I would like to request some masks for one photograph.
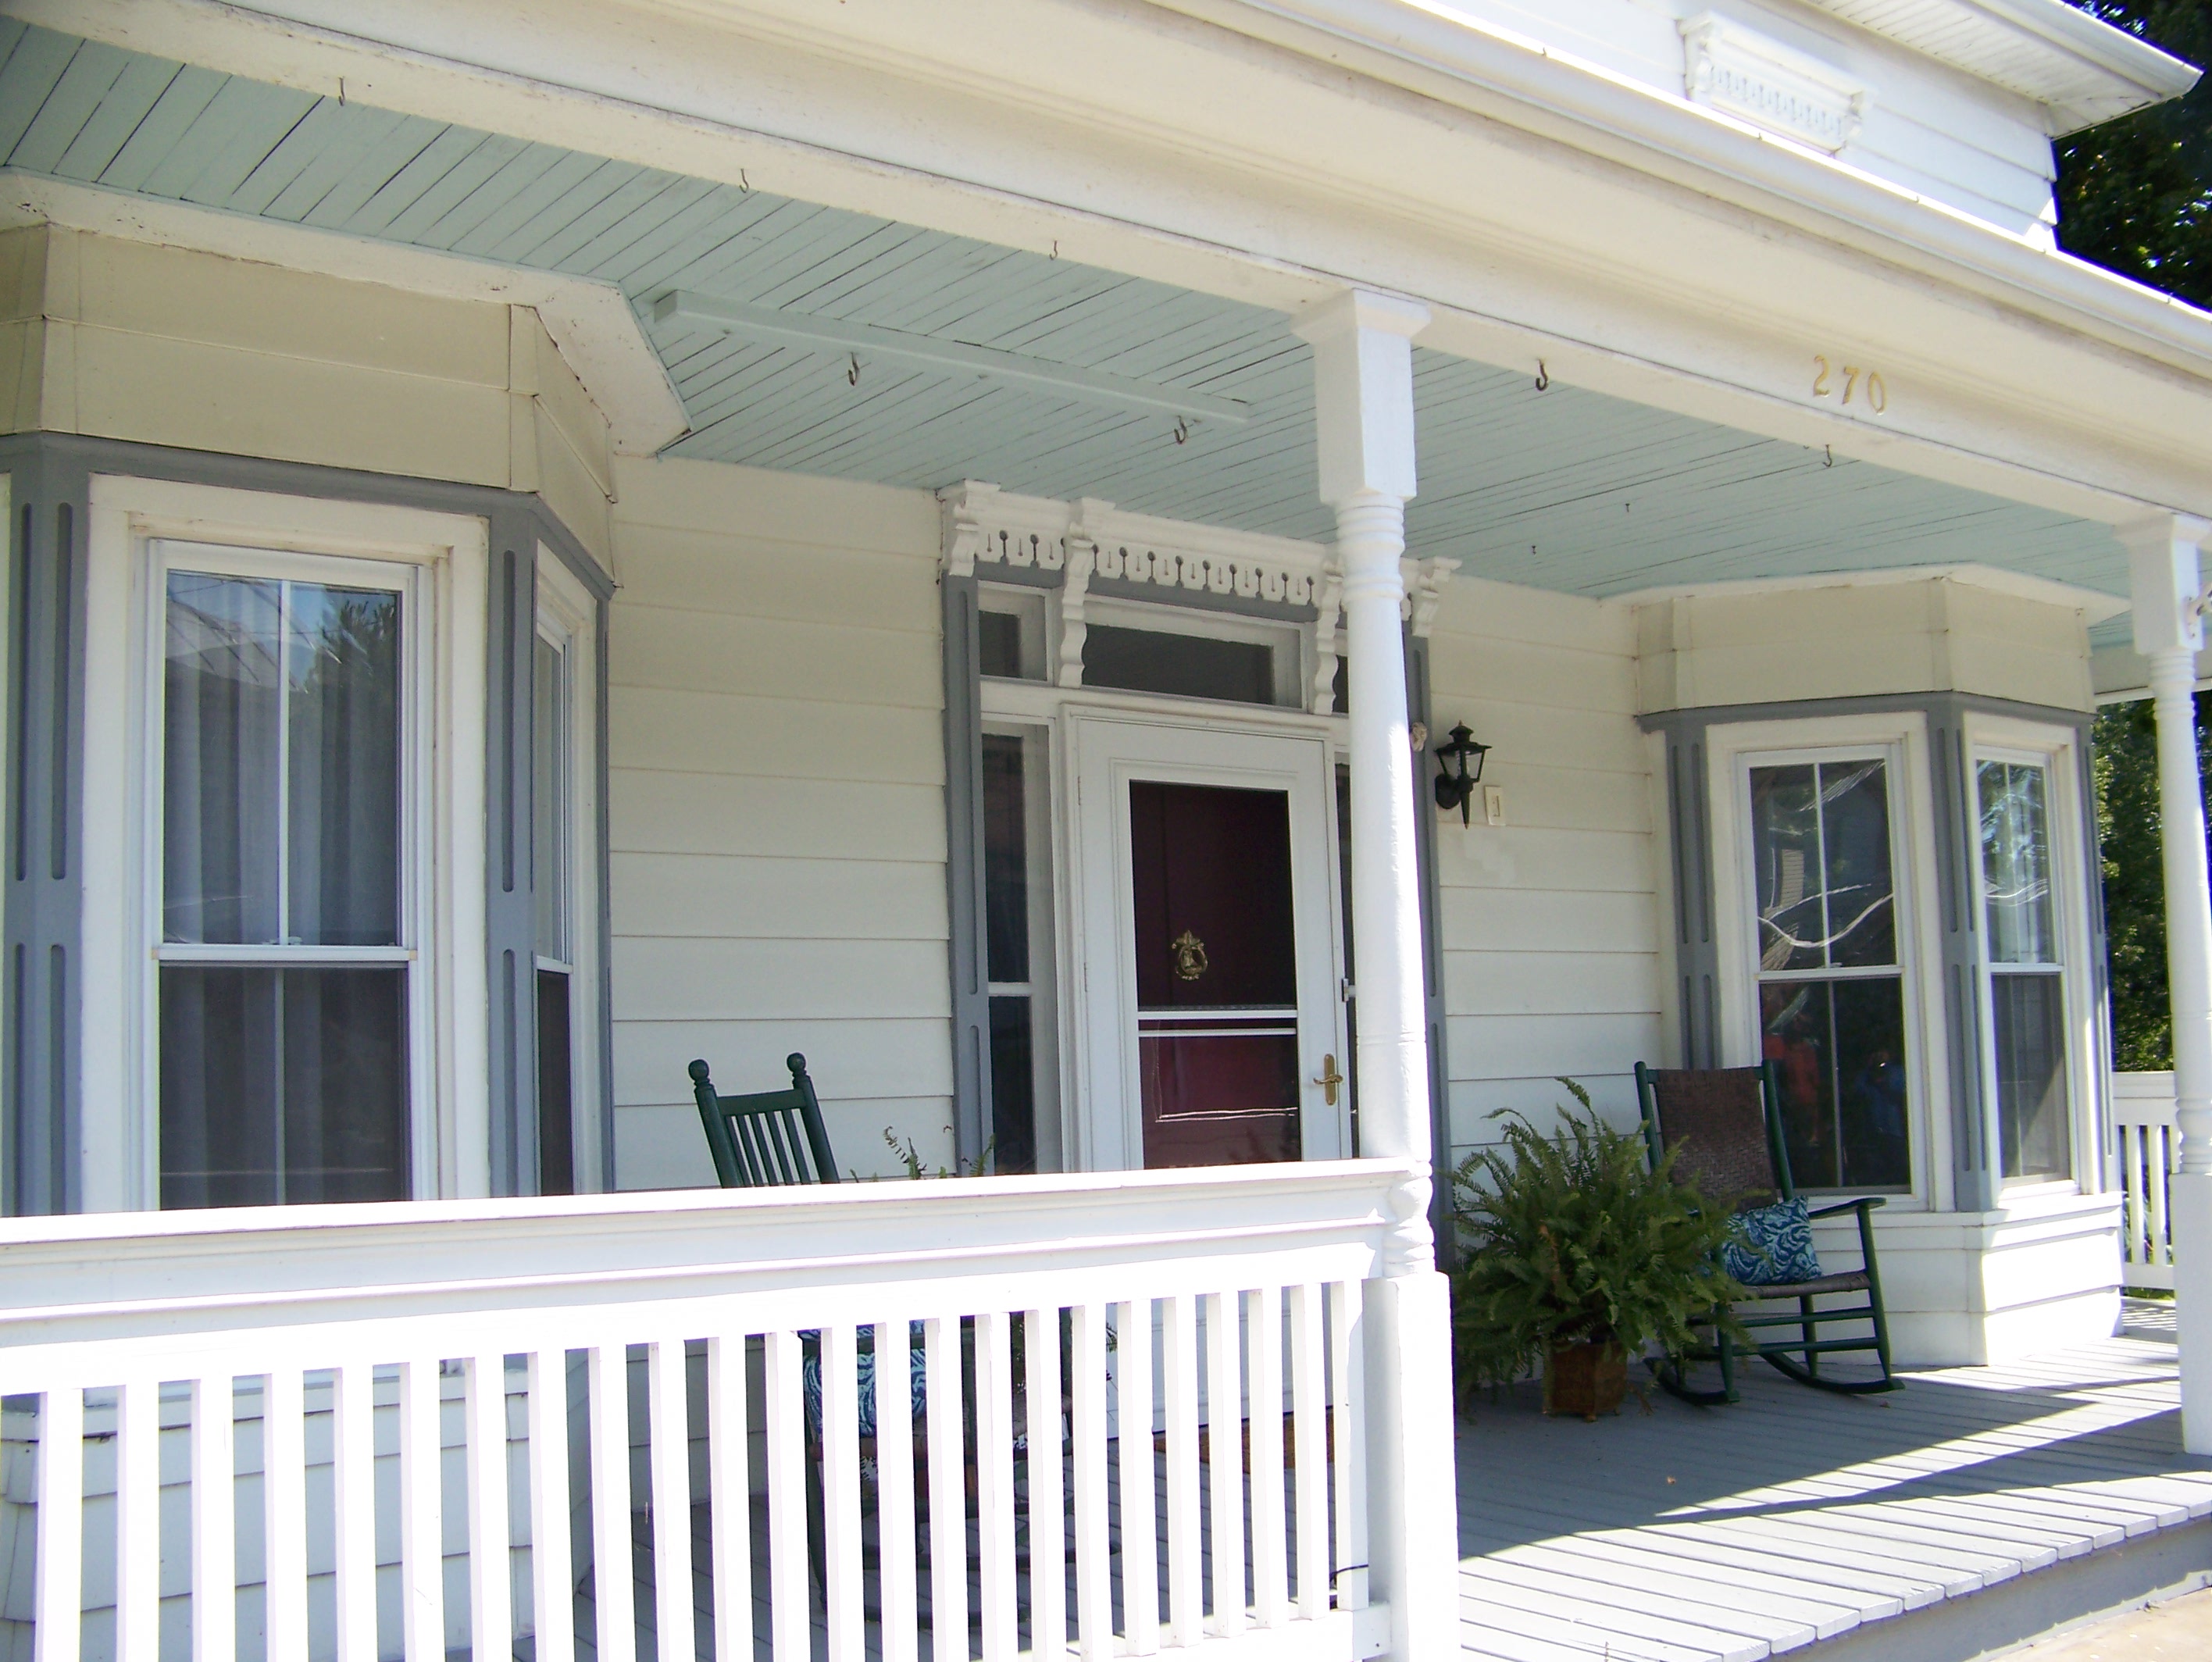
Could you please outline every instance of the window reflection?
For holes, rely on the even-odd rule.
[[[1989,1000],[2002,1176],[2005,1178],[2055,1180],[2071,1176],[2070,1129],[2064,1073],[2063,985],[2051,895],[2046,770],[2039,763],[1985,759],[1977,763],[1982,886],[1990,970]]]

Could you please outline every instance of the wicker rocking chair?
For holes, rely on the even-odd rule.
[[[1756,1338],[1747,1348],[1717,1327],[1713,1345],[1654,1363],[1662,1386],[1689,1402],[1708,1404],[1738,1401],[1735,1362],[1741,1354],[1759,1356],[1791,1380],[1828,1391],[1856,1394],[1895,1390],[1870,1212],[1885,1203],[1880,1197],[1862,1197],[1811,1210],[1812,1219],[1856,1214],[1863,1267],[1804,1281],[1756,1287],[1746,1304],[1795,1298],[1796,1314],[1739,1307],[1738,1319]],[[1708,1196],[1744,1208],[1796,1198],[1780,1113],[1779,1087],[1771,1062],[1757,1068],[1702,1071],[1652,1070],[1639,1061],[1635,1069],[1644,1135],[1655,1166],[1666,1149],[1680,1145],[1675,1172]],[[1839,1380],[1820,1373],[1824,1354],[1874,1352],[1881,1368],[1878,1380]],[[1718,1392],[1692,1389],[1683,1372],[1686,1363],[1717,1362],[1722,1383]],[[1870,1334],[1837,1338],[1818,1337],[1822,1325],[1846,1322],[1869,1324]],[[1816,1307],[1816,1301],[1856,1293],[1864,1297],[1835,1307]],[[1791,1337],[1765,1337],[1784,1328],[1797,1330]]]

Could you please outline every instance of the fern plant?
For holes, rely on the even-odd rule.
[[[1454,1212],[1464,1250],[1452,1287],[1455,1369],[1462,1392],[1510,1384],[1559,1345],[1615,1340],[1633,1357],[1652,1339],[1668,1350],[1689,1349],[1698,1329],[1719,1321],[1741,1336],[1729,1305],[1744,1291],[1721,1267],[1719,1248],[1729,1229],[1729,1209],[1674,1179],[1674,1151],[1649,1169],[1640,1134],[1616,1132],[1597,1115],[1583,1087],[1562,1077],[1579,1107],[1560,1109],[1561,1124],[1547,1138],[1516,1110],[1501,1109],[1490,1118],[1504,1120],[1501,1145],[1472,1154],[1452,1174]]]

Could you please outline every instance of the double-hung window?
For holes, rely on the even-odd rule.
[[[1752,766],[1748,768],[1751,872],[1756,928],[1755,975],[1762,1056],[1778,1065],[1791,1174],[1799,1186],[1811,1189],[1905,1190],[1911,1181],[1904,975],[1897,906],[1891,767],[1887,755],[1842,753]]]
[[[2062,1180],[2073,1176],[2065,1035],[2068,1017],[2062,943],[2052,882],[2051,784],[2045,759],[1984,755],[1975,763],[1980,885],[1984,922],[1989,1074],[1993,1087],[2001,1174],[2004,1180]]]
[[[419,802],[412,778],[418,715],[410,690],[418,633],[416,573],[410,566],[157,542],[159,632],[158,1159],[160,1204],[174,1207],[403,1198],[410,1192],[410,1081],[417,955],[410,920]]]

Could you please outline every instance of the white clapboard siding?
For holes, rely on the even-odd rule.
[[[1146,1653],[1168,1635],[1190,1653],[1350,1662],[1376,1652],[1389,1617],[1364,1595],[1369,1529],[1361,1283],[1381,1273],[1389,1198],[1413,1168],[1376,1160],[1268,1168],[653,1198],[605,1197],[174,1214],[86,1232],[83,1220],[9,1220],[3,1246],[21,1273],[0,1291],[0,1370],[9,1386],[4,1537],[31,1569],[28,1610],[10,1592],[6,1641],[33,1662],[150,1662],[157,1653],[263,1659],[509,1658],[523,1638],[538,1659],[690,1657],[711,1612],[718,1656],[753,1655],[744,1628],[777,1658],[904,1656],[979,1617],[984,1656],[1013,1661],[1024,1615],[1052,1655]],[[1260,1588],[1248,1604],[1241,1574],[1209,1624],[1201,1602],[1210,1557],[1261,1542]],[[928,1394],[918,1406],[896,1361],[878,1401],[855,1374],[864,1348],[896,1358],[923,1333]],[[1074,1604],[1034,1585],[1046,1561],[1081,1590]],[[1209,1428],[1200,1364],[1227,1416]],[[873,1446],[860,1436],[863,1405],[883,1410]],[[1072,1481],[1079,1523],[1067,1540],[1060,1498]]]
[[[615,534],[619,589],[611,618],[609,796],[617,1182],[625,1186],[677,1186],[713,1180],[685,1065],[702,1056],[723,1091],[775,1089],[793,1052],[807,1056],[839,1165],[866,1174],[898,1169],[886,1131],[933,1167],[948,1159],[951,1082],[941,661],[936,506],[928,495],[721,466],[623,460]]]
[[[1448,1155],[1455,1162],[1500,1135],[1492,1111],[1514,1107],[1548,1131],[1554,1105],[1570,1101],[1554,1076],[1576,1077],[1614,1124],[1633,1124],[1632,1063],[1657,1058],[1659,1040],[1658,907],[1647,743],[1638,725],[1637,634],[1632,611],[1574,597],[1457,579],[1447,589],[1431,641],[1430,725],[1438,732],[1462,719],[1491,749],[1483,779],[1504,792],[1505,824],[1485,824],[1480,797],[1472,828],[1455,813],[1437,816],[1436,834],[1449,1060]]]

